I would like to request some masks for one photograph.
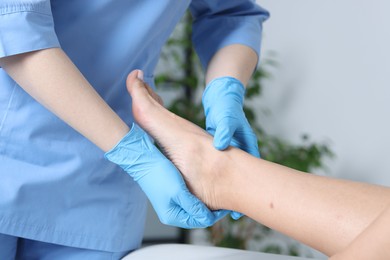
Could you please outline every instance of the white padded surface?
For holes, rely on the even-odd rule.
[[[151,259],[162,260],[210,260],[214,259],[233,260],[237,259],[242,260],[301,260],[309,258],[304,258],[271,254],[249,251],[233,249],[214,247],[192,245],[174,244],[166,244],[162,245],[158,245],[150,246],[137,250],[123,258],[122,260],[147,260]]]

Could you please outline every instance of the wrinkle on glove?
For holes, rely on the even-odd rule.
[[[138,183],[149,199],[161,222],[165,224],[186,228],[201,228],[210,226],[227,214],[225,211],[210,211],[203,202],[190,193],[180,173],[176,168],[157,148],[151,141],[149,136],[136,124],[133,124],[132,128],[126,136],[111,150],[105,154],[105,158],[115,163],[121,167]]]

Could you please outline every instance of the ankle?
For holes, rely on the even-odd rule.
[[[215,149],[212,145],[212,138],[207,134],[200,134],[195,137],[196,142],[190,142],[186,145],[186,149],[191,155],[191,163],[186,166],[196,165],[196,170],[187,168],[182,172],[192,192],[202,200],[210,209],[215,210],[222,209],[221,203],[223,200],[220,193],[221,189],[223,174],[222,174],[224,162],[224,153]]]
[[[206,160],[208,161],[209,167],[208,171],[210,175],[209,182],[207,188],[209,196],[209,202],[211,209],[230,209],[231,207],[230,193],[231,181],[232,176],[229,167],[230,164],[229,159],[229,151],[218,151],[213,146],[212,152]]]
[[[240,150],[236,148],[231,147],[224,151],[218,151],[219,157],[217,163],[218,166],[215,171],[215,204],[219,209],[223,209],[236,211],[240,211],[242,202],[240,197],[242,196],[242,191],[247,188],[243,185],[242,178],[246,173],[242,171],[242,169],[238,167],[240,164],[241,158],[240,156],[245,153]]]

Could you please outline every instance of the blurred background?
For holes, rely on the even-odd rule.
[[[288,1],[262,0],[256,2],[271,12],[271,17],[264,25],[261,65],[249,87],[251,91],[247,92],[246,108],[260,140],[260,149],[264,158],[299,169],[314,173],[390,186],[390,162],[389,158],[390,136],[390,26],[390,16],[386,15],[390,7],[390,2],[383,0],[371,2],[361,0],[331,1],[314,1],[304,0]],[[186,231],[161,225],[150,207],[144,240],[144,244],[172,242],[207,244],[294,255],[322,258],[319,254],[298,243],[260,225],[255,225],[246,217],[235,223],[227,219],[212,229],[204,230]],[[171,110],[201,125],[203,117],[200,108],[200,100],[203,78],[199,65],[189,43],[190,18],[186,17],[178,27],[164,51],[163,57],[156,74],[156,82],[159,93]]]
[[[329,174],[340,177],[390,186],[390,161],[388,160],[390,143],[390,43],[390,17],[387,13],[390,7],[390,1],[380,0],[370,2],[362,0],[328,1],[310,1],[306,0],[286,1],[264,0],[256,1],[271,12],[271,18],[264,24],[263,43],[263,58],[270,49],[277,53],[280,66],[274,71],[274,77],[265,84],[264,93],[259,103],[269,108],[272,112],[270,117],[261,117],[262,124],[271,132],[295,142],[303,131],[316,140],[328,139],[331,143],[331,147],[336,156],[328,165],[330,169]]]

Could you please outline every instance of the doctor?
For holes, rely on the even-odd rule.
[[[214,146],[221,150],[232,144],[258,157],[257,140],[245,117],[243,110],[244,88],[258,62],[262,24],[269,14],[250,0],[192,0],[172,1],[166,0],[90,1],[32,0],[1,0],[0,5],[0,117],[0,259],[118,259],[140,246],[146,213],[146,195],[163,223],[185,228],[208,227],[226,214],[220,211],[212,212],[188,190],[178,170],[156,148],[137,126],[132,128],[131,100],[126,93],[125,81],[128,73],[137,68],[143,71],[138,76],[153,86],[153,72],[159,57],[161,48],[188,7],[194,17],[193,42],[207,74],[203,104],[205,109],[207,129],[214,137]],[[239,218],[240,214],[233,211],[232,218]]]

